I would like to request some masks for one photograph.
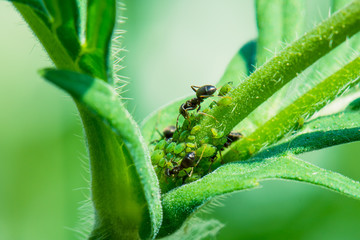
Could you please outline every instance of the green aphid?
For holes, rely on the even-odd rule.
[[[159,162],[158,163],[159,168],[160,167],[164,167],[166,163],[166,162],[165,158],[161,158]]]
[[[166,159],[169,161],[174,158],[174,155],[171,153],[167,153],[166,155]]]
[[[177,141],[175,140],[177,140],[179,136],[179,132],[178,131],[174,131],[176,132],[173,134],[173,140]]]
[[[226,137],[223,137],[219,138],[214,138],[212,142],[213,145],[221,147],[226,143],[227,139]]]
[[[251,155],[255,153],[256,149],[254,145],[252,145],[248,147],[248,153]]]
[[[193,127],[190,133],[192,135],[194,135],[200,131],[201,127],[200,125],[197,125]]]
[[[179,141],[182,142],[186,139],[189,134],[189,131],[185,130],[186,131],[183,131],[180,135]]]
[[[205,137],[201,139],[200,142],[202,144],[209,143],[210,140],[209,137]]]
[[[188,146],[185,150],[186,153],[191,152],[193,150],[189,147]]]
[[[168,153],[172,153],[173,152],[176,145],[176,144],[177,143],[173,142],[171,143],[167,146],[165,150],[167,154]]]
[[[165,166],[167,167],[165,168],[173,169],[174,167],[172,163],[173,162],[168,161],[169,162],[166,162]]]
[[[195,140],[195,136],[193,135],[189,135],[187,138],[189,141],[194,142]]]
[[[186,146],[190,148],[194,148],[197,146],[193,143],[186,143]]]
[[[210,157],[214,155],[216,153],[217,149],[216,147],[210,144],[204,144],[196,150],[196,156],[198,156],[204,158]]]
[[[222,98],[216,103],[220,106],[227,106],[231,104],[232,102],[232,98],[230,97],[224,97]]]
[[[163,150],[156,150],[152,153],[151,158],[152,164],[155,165],[159,163],[157,162],[161,161],[159,160],[163,158],[165,154]]]
[[[205,113],[209,112],[211,110],[208,108],[204,109],[203,108],[202,112]]]
[[[185,183],[189,183],[197,180],[201,178],[202,177],[198,174],[194,174],[190,177],[186,178]]]
[[[177,154],[178,154],[184,151],[186,147],[186,144],[184,143],[179,143],[181,144],[177,144],[174,149],[174,153]]]
[[[183,158],[185,155],[186,153],[187,152],[183,151],[179,154],[180,156],[181,157]]]
[[[298,129],[302,128],[305,122],[305,121],[304,117],[300,117],[297,122],[296,124],[296,128]]]
[[[173,161],[176,162],[178,164],[180,164],[183,158],[177,158]]]
[[[218,96],[224,96],[228,94],[228,93],[232,88],[232,86],[233,82],[229,82],[227,83],[220,88]]]
[[[191,124],[192,119],[191,121],[192,117],[189,117],[189,119],[185,119],[185,120],[182,126],[183,129],[189,129]]]
[[[155,147],[155,150],[159,150],[157,149],[162,150],[165,148],[165,147],[167,143],[165,140],[162,140],[158,142]]]
[[[224,136],[224,132],[222,131],[218,131],[217,129],[213,128],[211,128],[211,130],[213,138],[220,138]]]
[[[187,175],[185,171],[180,171],[178,175],[178,177],[181,177],[179,178],[183,177]]]

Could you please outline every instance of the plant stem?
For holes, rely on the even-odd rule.
[[[257,66],[260,66],[265,63],[267,59],[271,58],[276,50],[280,50],[279,46],[282,40],[283,22],[283,8],[284,0],[275,0],[271,1],[265,0],[256,0],[256,14],[257,24],[259,35],[257,42],[257,55],[256,53]]]
[[[330,101],[344,92],[344,91],[353,86],[360,81],[360,56],[310,90],[305,94],[283,110],[250,135],[238,142],[234,144],[230,151],[227,152],[224,156],[224,161],[227,162],[246,159],[263,147],[271,144],[295,127],[300,118],[305,118],[309,117],[326,105]]]
[[[215,128],[227,134],[242,120],[257,107],[293,78],[346,39],[350,37],[360,30],[360,1],[354,1],[345,8],[339,11],[330,18],[323,22],[314,29],[296,41],[279,53],[279,55],[274,57],[252,74],[249,78],[234,89],[228,94],[232,99],[233,103],[227,106],[217,106],[207,113],[215,118],[205,117],[201,122],[201,126],[204,131],[200,131],[196,136],[199,141],[205,137],[212,138],[211,128]]]

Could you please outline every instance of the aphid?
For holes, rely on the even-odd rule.
[[[191,86],[191,87],[196,93],[197,98],[193,98],[187,101],[180,106],[179,111],[179,115],[177,119],[176,127],[177,129],[179,116],[182,115],[185,119],[189,119],[189,116],[188,111],[195,110],[197,107],[197,111],[198,113],[201,107],[201,103],[207,98],[213,96],[217,89],[215,86],[211,85],[205,85],[200,87],[196,86]]]
[[[227,83],[220,88],[218,96],[224,96],[228,94],[228,93],[232,88],[232,86],[233,82],[229,82]]]
[[[172,169],[166,169],[165,174],[168,176],[174,175],[178,175],[178,173],[182,170],[186,168],[193,167],[195,163],[195,152],[190,152],[186,154],[182,160],[179,166],[177,166]],[[187,172],[186,174],[188,175]]]

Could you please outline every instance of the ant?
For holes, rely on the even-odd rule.
[[[177,129],[179,116],[181,115],[186,119],[190,118],[189,117],[188,111],[197,109],[198,113],[201,107],[200,103],[201,104],[206,98],[213,96],[217,89],[215,86],[211,85],[205,85],[200,87],[198,86],[191,86],[192,90],[197,93],[196,94],[196,98],[193,98],[187,101],[179,107],[179,114],[177,120],[176,127]],[[205,113],[200,113],[203,114]]]
[[[163,129],[163,133],[161,134],[158,130],[159,129],[156,129],[158,132],[159,135],[166,140],[171,139],[173,136],[176,130],[176,127],[172,125],[168,126]]]
[[[166,141],[172,138],[176,130],[176,127],[172,125],[171,125],[169,126],[168,126],[164,128],[162,133],[157,129],[159,128],[155,128],[155,129],[160,136],[162,140],[163,139],[166,140]],[[149,143],[151,144],[155,144],[159,142],[161,140],[154,140]]]
[[[232,131],[228,134],[227,139],[226,143],[225,141],[224,148],[225,148],[229,147],[233,142],[237,141],[244,136],[239,132],[233,131]]]
[[[180,165],[175,167],[172,169],[170,170],[168,167],[165,171],[165,173],[167,176],[176,175],[182,170],[186,168],[193,167],[195,162],[195,152],[190,152],[186,154],[182,160]],[[186,171],[185,171],[188,176],[190,176]]]

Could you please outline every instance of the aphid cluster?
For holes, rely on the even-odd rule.
[[[163,191],[169,190],[186,182],[190,182],[196,180],[218,166],[222,163],[221,151],[228,147],[243,136],[237,132],[232,132],[226,136],[215,129],[211,129],[212,134],[212,138],[205,138],[197,141],[195,134],[201,131],[201,127],[198,123],[200,119],[205,116],[213,117],[205,113],[216,104],[226,105],[225,101],[231,102],[231,98],[225,96],[232,88],[230,82],[221,88],[218,95],[222,98],[217,102],[211,103],[208,108],[201,112],[200,110],[205,99],[213,97],[217,90],[215,86],[209,85],[205,85],[200,87],[196,86],[190,86],[196,92],[196,98],[189,99],[179,107],[179,115],[176,122],[176,126],[168,126],[160,133],[161,139],[156,142],[151,158],[156,171],[160,179],[163,179],[162,183],[166,182],[166,186],[162,186]],[[179,128],[179,117],[183,115],[184,121]]]

